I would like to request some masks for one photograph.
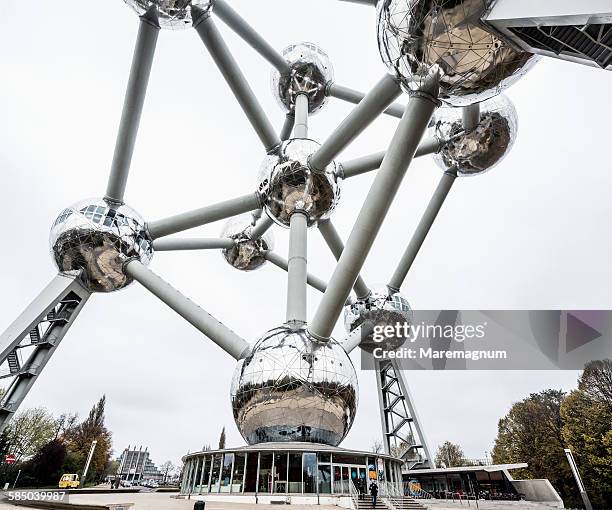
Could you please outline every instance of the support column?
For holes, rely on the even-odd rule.
[[[326,92],[328,96],[337,98],[353,104],[359,104],[364,99],[365,95],[364,93],[347,87],[342,86],[331,81],[327,86]],[[398,118],[398,119],[402,117],[405,109],[404,105],[398,103],[394,103],[382,112],[385,114]]]
[[[287,308],[286,319],[287,323],[304,324],[307,322],[307,218],[304,212],[297,211],[291,216],[290,223],[290,233],[288,267],[288,277]]]
[[[315,337],[324,340],[329,339],[337,320],[342,311],[343,305],[362,267],[419,144],[421,138],[436,107],[437,84],[430,89],[412,97],[401,120],[378,173],[367,196],[322,300],[319,305],[309,330]]]
[[[123,199],[143,108],[150,75],[158,36],[160,28],[157,15],[157,8],[153,5],[141,18],[125,99],[108,183],[106,193],[106,198],[113,202],[123,203]]]
[[[418,225],[416,230],[401,259],[389,283],[389,287],[396,291],[400,289],[436,218],[457,177],[457,170],[447,170],[442,176],[436,190],[429,203],[425,212]]]
[[[271,263],[277,267],[285,271],[288,271],[288,261],[282,257],[275,253],[271,251],[266,251],[264,254],[264,258]],[[308,285],[321,292],[324,293],[327,287],[327,283],[320,278],[309,273],[307,273],[307,281]]]
[[[124,271],[176,312],[234,358],[238,360],[248,351],[249,345],[246,341],[187,298],[137,260],[133,259],[125,264]]]
[[[214,6],[213,13],[217,16],[229,27],[235,32],[256,51],[279,71],[281,74],[289,71],[290,67],[284,57],[279,53],[258,33],[234,10],[230,6],[225,0],[214,0]]]
[[[318,227],[325,241],[336,260],[339,260],[344,249],[343,243],[331,220],[327,220],[319,223]],[[364,298],[368,296],[370,292],[370,290],[360,275],[358,275],[353,287],[358,298]]]
[[[202,13],[194,21],[194,27],[198,33],[235,96],[268,153],[281,143],[277,135],[247,81],[213,21],[208,13]]]
[[[381,113],[400,95],[401,91],[399,83],[389,75],[385,75],[354,109],[349,115],[321,146],[318,151],[311,156],[310,164],[313,169],[320,170],[324,169]]]
[[[160,220],[154,221],[147,224],[148,231],[153,239],[163,237],[227,218],[258,209],[261,207],[259,195],[256,193],[251,193],[246,195],[201,208]]]
[[[308,124],[309,102],[307,94],[299,94],[296,99],[295,110],[294,138],[308,138]]]
[[[15,377],[0,402],[0,433],[2,432],[27,395],[89,298],[90,293],[82,287],[77,278],[58,275],[8,328],[0,337],[0,364],[7,363],[9,372]],[[18,350],[29,349],[30,353],[22,367],[19,361]]]

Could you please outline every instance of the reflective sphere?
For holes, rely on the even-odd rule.
[[[145,227],[144,221],[139,214],[126,205],[116,205],[101,199],[91,199],[76,204],[62,211],[53,224],[50,233],[50,249],[55,262],[60,272],[68,274],[76,274],[80,272],[84,284],[90,291],[103,292],[111,292],[127,286],[133,280],[123,272],[123,265],[126,260],[136,258],[144,264],[148,264],[153,256],[152,241]]]
[[[211,0],[124,0],[126,4],[133,8],[139,15],[144,15],[153,5],[157,6],[159,23],[162,28],[179,29],[191,27],[193,22],[191,8],[193,6],[207,12],[211,7]]]
[[[510,100],[503,94],[480,104],[480,122],[476,128],[466,131],[463,126],[461,109],[455,108],[442,108],[437,110],[433,123],[433,134],[442,142],[442,147],[438,153],[434,155],[435,162],[444,170],[456,167],[459,176],[477,175],[491,169],[501,161],[509,152],[515,141],[518,130],[518,121],[516,109]]]
[[[374,327],[408,323],[412,323],[412,310],[406,298],[398,292],[392,292],[385,286],[372,288],[370,295],[345,307],[344,312],[345,329],[350,333],[366,321],[371,322]],[[371,353],[375,347],[381,347],[387,350],[394,350],[401,346],[406,340],[406,335],[387,337],[381,342],[375,342],[372,333],[362,340],[360,347]]]
[[[282,326],[269,331],[255,343],[249,356],[238,362],[232,382],[231,395],[234,417],[239,430],[247,443],[302,441],[338,445],[351,428],[355,415],[358,399],[358,384],[355,370],[350,359],[342,347],[332,339],[326,343],[317,343],[304,328],[295,330],[287,326]]]
[[[259,176],[258,189],[267,214],[278,224],[285,227],[289,226],[290,218],[295,211],[302,211],[307,214],[309,227],[320,221],[330,217],[339,200],[341,179],[337,174],[337,166],[333,162],[323,171],[312,170],[308,164],[308,159],[321,145],[311,139],[291,139],[282,143],[276,154],[267,156],[262,165]]]
[[[256,240],[251,240],[251,233],[254,226],[255,222],[251,214],[245,214],[229,220],[226,224],[221,234],[221,237],[228,238],[235,240],[235,245],[230,248],[222,250],[223,257],[230,265],[237,269],[245,271],[250,271],[260,268],[266,261],[264,254],[265,251],[274,249],[274,241],[273,234],[270,229],[260,238]]]
[[[326,53],[314,44],[305,42],[289,46],[281,53],[290,64],[290,71],[281,75],[276,69],[272,73],[272,90],[274,95],[282,108],[288,112],[294,109],[297,95],[301,93],[309,96],[309,113],[314,113],[321,109],[327,101],[326,89],[327,85],[334,77],[333,67]]]
[[[427,78],[438,73],[440,81],[440,100],[451,105],[462,106],[482,101],[499,93],[514,83],[531,68],[539,58],[531,54],[518,51],[489,31],[480,20],[491,2],[487,0],[379,0],[377,9],[378,15],[377,25],[379,48],[383,60],[393,74],[398,77],[407,92],[419,90]]]

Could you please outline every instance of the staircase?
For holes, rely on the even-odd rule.
[[[426,507],[414,499],[407,496],[397,496],[395,497],[387,498],[388,502],[391,504],[388,506],[394,510],[426,510]]]
[[[365,496],[364,498],[357,501],[357,510],[372,510],[372,508],[376,510],[388,510],[388,507],[379,499],[377,499],[376,506],[372,507],[372,501],[370,496]]]

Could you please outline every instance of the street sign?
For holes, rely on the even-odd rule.
[[[16,460],[14,455],[8,454],[10,455],[6,455],[5,459],[5,463],[10,465],[15,463]]]

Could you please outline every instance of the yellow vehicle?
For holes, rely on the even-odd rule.
[[[66,489],[75,488],[75,489],[79,487],[79,478],[78,474],[63,474],[59,482],[58,487],[61,489]]]

